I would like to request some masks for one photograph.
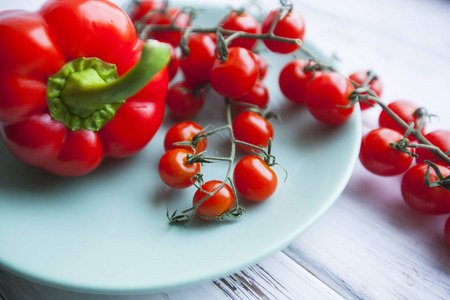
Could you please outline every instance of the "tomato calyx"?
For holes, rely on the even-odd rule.
[[[432,161],[425,160],[424,163],[428,165],[427,168],[425,175],[424,180],[425,185],[431,188],[436,187],[442,187],[449,191],[450,191],[450,175],[445,177],[443,176],[438,167],[435,163],[431,162]],[[431,169],[432,167],[435,172],[438,179],[437,181],[433,181],[433,183],[430,179],[430,167]]]

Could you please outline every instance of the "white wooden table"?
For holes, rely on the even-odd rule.
[[[425,216],[412,211],[403,203],[399,187],[400,177],[381,178],[366,172],[358,162],[352,177],[346,189],[332,208],[308,231],[283,250],[238,273],[216,280],[181,289],[150,295],[116,296],[85,295],[60,290],[29,282],[0,270],[0,299],[16,300],[25,299],[205,299],[420,299],[450,299],[450,249],[445,246],[443,229],[447,216]],[[355,70],[370,68],[379,74],[384,83],[384,99],[386,103],[399,99],[408,99],[428,108],[430,112],[440,115],[440,119],[435,119],[429,128],[450,128],[450,95],[450,1],[442,0],[324,0],[320,1],[304,0],[293,0],[295,7],[302,12],[307,22],[307,37],[326,52],[336,54],[341,59],[340,68],[346,75]],[[379,109],[375,108],[363,113],[364,131],[376,127]],[[26,0],[17,1],[1,0],[0,9],[12,8]],[[263,0],[264,4],[277,5],[276,0]]]

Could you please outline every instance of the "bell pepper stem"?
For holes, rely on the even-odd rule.
[[[105,83],[84,84],[74,83],[72,88],[67,82],[65,88],[67,92],[63,92],[65,102],[70,101],[76,102],[78,107],[79,103],[87,104],[92,101],[98,104],[108,104],[123,100],[132,96],[141,90],[151,79],[159,71],[167,64],[170,58],[170,49],[165,45],[155,40],[149,40],[143,45],[141,57],[137,64],[122,76],[112,81]]]
[[[140,91],[168,62],[170,58],[170,50],[168,46],[155,40],[148,40],[143,46],[140,59],[130,70],[120,77],[118,76],[116,66],[105,62],[97,58],[80,58],[66,63],[60,71],[48,79],[47,86],[47,100],[50,113],[53,119],[57,120],[64,124],[72,131],[83,129],[98,131],[111,119],[126,99]]]

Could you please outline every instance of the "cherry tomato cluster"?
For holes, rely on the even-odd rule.
[[[379,127],[372,130],[363,136],[359,156],[361,164],[369,171],[380,176],[393,176],[402,175],[401,192],[404,200],[409,207],[420,213],[432,215],[441,215],[450,214],[450,164],[431,152],[431,148],[437,148],[450,157],[450,130],[437,130],[426,133],[428,114],[423,108],[419,108],[415,103],[407,100],[398,100],[390,103],[383,109],[379,116],[378,123]],[[349,77],[358,84],[362,84],[368,77],[367,72],[356,72]],[[376,78],[369,83],[369,88],[380,97],[382,88],[380,80]],[[446,243],[450,241],[449,218],[445,229]],[[370,107],[365,103],[361,103],[361,109],[365,110]],[[411,134],[414,129],[416,134]]]
[[[196,185],[197,189],[193,201],[194,209],[203,219],[219,218],[237,206],[237,193],[252,201],[262,201],[274,193],[277,184],[276,175],[270,167],[272,156],[267,153],[274,135],[272,126],[260,111],[268,106],[269,94],[264,82],[267,70],[267,61],[256,52],[261,41],[269,51],[284,54],[292,53],[299,49],[305,33],[304,18],[285,1],[280,1],[282,8],[274,10],[265,15],[260,23],[244,10],[233,10],[226,14],[213,30],[193,30],[191,26],[192,15],[181,9],[167,7],[167,3],[161,0],[142,0],[131,12],[131,16],[144,38],[153,38],[169,43],[172,48],[172,58],[168,68],[171,80],[180,70],[184,79],[171,85],[166,101],[169,113],[176,119],[185,120],[192,118],[202,109],[205,101],[205,92],[211,88],[230,102],[238,115],[225,127],[230,130],[232,143],[240,150],[253,154],[245,157],[234,166],[234,174],[223,181],[209,181],[204,183],[200,171],[207,138],[211,133],[197,125],[185,121],[176,125],[167,133],[166,152],[161,159],[160,172],[162,180],[171,187],[180,188]],[[409,101],[395,101],[386,106],[379,100],[382,93],[382,83],[372,72],[358,71],[346,77],[306,52],[311,59],[294,58],[279,73],[279,87],[284,96],[294,103],[306,106],[311,115],[319,121],[331,125],[340,125],[350,118],[357,103],[363,111],[377,104],[384,108],[379,117],[379,127],[366,134],[361,141],[360,161],[370,172],[382,176],[395,176],[403,174],[401,188],[404,201],[414,209],[425,214],[450,214],[449,161],[441,158],[443,153],[450,154],[450,131],[440,130],[426,133],[426,112]],[[450,243],[450,218],[445,227],[446,240]],[[183,136],[181,127],[196,127]],[[440,149],[440,154],[436,155],[436,149]]]
[[[279,83],[280,89],[286,98],[296,104],[304,104],[308,110],[318,121],[331,125],[337,125],[343,123],[349,119],[353,112],[354,106],[350,105],[349,96],[354,92],[354,88],[350,80],[343,75],[333,70],[328,70],[330,67],[322,65],[315,61],[297,58],[291,61],[283,67],[279,75]]]
[[[166,2],[158,0],[143,0],[133,7],[130,15],[140,33],[146,38],[153,38],[168,43],[172,48],[172,55],[168,68],[171,81],[180,70],[182,79],[171,84],[166,100],[168,111],[172,117],[181,121],[167,131],[165,142],[165,154],[160,158],[159,173],[162,181],[172,188],[186,188],[195,185],[197,189],[193,199],[193,210],[203,219],[221,219],[224,215],[236,214],[240,207],[237,203],[237,194],[250,201],[264,201],[275,192],[277,185],[277,176],[271,168],[275,163],[274,158],[270,153],[271,143],[274,137],[274,130],[267,117],[271,115],[262,113],[269,103],[269,93],[264,81],[268,67],[266,60],[256,52],[261,40],[270,51],[283,54],[291,53],[300,48],[305,32],[305,23],[301,14],[282,1],[282,7],[271,11],[259,23],[255,17],[243,10],[233,10],[224,15],[213,32],[203,31],[193,32],[189,29],[192,18],[189,13],[179,8],[169,8]],[[242,158],[233,168],[233,175],[228,176],[224,181],[215,180],[204,182],[201,172],[202,166],[207,162],[224,159],[204,156],[208,136],[221,130],[208,131],[191,121],[202,109],[205,102],[206,91],[210,88],[225,98],[235,115],[223,129],[229,130],[233,146],[242,152],[250,154]],[[185,215],[172,215],[170,219],[176,221],[186,221]],[[229,158],[231,165],[235,155],[231,154]],[[261,38],[252,38],[253,34]]]

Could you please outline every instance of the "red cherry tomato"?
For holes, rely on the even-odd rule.
[[[395,113],[404,121],[408,124],[413,123],[417,127],[419,121],[417,117],[414,113],[418,108],[416,104],[412,102],[403,100],[400,100],[392,102],[387,106]],[[378,122],[380,127],[385,127],[393,129],[403,134],[407,131],[401,126],[390,116],[383,110],[380,114]],[[417,140],[411,135],[409,135],[408,138],[413,141]],[[425,127],[424,125],[421,132],[424,133]]]
[[[165,43],[169,46],[170,50],[170,60],[167,66],[168,75],[169,77],[169,81],[171,81],[176,75],[178,71],[179,67],[179,61],[177,51],[178,48],[174,48],[171,44],[167,43]]]
[[[247,49],[240,47],[230,47],[227,60],[223,62],[217,59],[216,60],[213,65],[210,74],[210,83],[214,90],[225,97],[236,98],[242,96],[251,90],[255,83],[258,76],[258,67],[252,53]]]
[[[170,149],[180,148],[192,151],[192,147],[188,146],[181,146],[173,145],[174,143],[184,141],[191,141],[195,135],[201,131],[202,127],[198,124],[194,122],[190,121],[183,121],[171,127],[167,132],[165,136],[164,143],[164,147],[165,151],[172,150]],[[206,149],[207,143],[207,138],[203,138],[198,144],[196,148],[196,153],[202,152]]]
[[[309,61],[302,59],[295,59],[286,64],[281,71],[279,77],[279,83],[280,89],[284,96],[289,100],[295,103],[300,104],[304,104],[306,100],[306,96],[310,81],[312,80],[313,73],[309,71],[304,71],[305,65],[306,67]],[[314,75],[314,77],[319,76],[323,72],[317,71]]]
[[[165,5],[163,0],[142,0],[138,2],[134,2],[135,4],[131,9],[129,15],[131,19],[131,20],[135,21],[140,20],[147,14],[151,12],[161,10],[163,9]]]
[[[185,149],[173,149],[164,153],[160,160],[158,168],[159,173],[160,177],[165,184],[173,188],[182,189],[187,188],[193,185],[191,178],[196,174],[200,172],[200,163],[188,164],[186,161],[187,155],[193,152]]]
[[[309,84],[308,95],[306,101],[306,105],[311,114],[318,120],[324,123],[332,125],[340,124],[346,121],[352,114],[354,107],[345,108],[340,106],[345,106],[349,104],[348,96],[354,91],[353,87],[348,79],[342,75],[336,72],[329,72],[313,78]]]
[[[303,17],[298,11],[292,10],[286,15],[278,21],[273,32],[277,36],[303,40],[305,32],[305,22]],[[273,52],[285,54],[293,52],[301,47],[300,46],[293,44],[278,41],[264,40],[266,47]],[[276,10],[272,10],[269,14],[265,16],[262,23],[261,33],[268,33],[275,19],[279,12],[277,8]]]
[[[215,60],[215,52],[216,44],[214,38],[209,34],[194,34],[189,36],[187,44],[190,51],[188,56],[181,59],[180,62],[180,67],[184,75],[186,82],[193,86],[209,82],[209,77],[211,69]]]
[[[358,84],[362,84],[367,80],[368,76],[367,71],[357,71],[349,76],[350,80],[355,82]],[[371,80],[369,84],[370,89],[375,92],[378,97],[381,97],[382,91],[382,84],[381,80],[376,77],[376,78]],[[361,110],[365,110],[371,108],[371,106],[363,102],[359,102]],[[372,100],[366,100],[373,105],[377,104],[376,103],[376,102]]]
[[[225,212],[231,209],[235,202],[235,196],[232,189],[228,184],[224,184],[215,194],[207,199],[201,204],[199,206],[196,211],[197,215],[202,218],[208,220],[207,218],[203,218],[203,216],[208,217],[219,217]],[[218,189],[222,182],[217,180],[209,181],[202,185],[203,190],[210,193]],[[193,198],[193,203],[194,205],[208,195],[201,190],[197,190]]]
[[[191,19],[189,14],[183,12],[180,8],[173,7],[169,7],[164,10],[160,12],[156,12],[145,17],[146,18],[145,22],[146,24],[165,25],[170,25],[175,19],[175,25],[180,28],[183,29],[187,28],[191,23]],[[147,38],[166,42],[171,44],[173,47],[177,47],[181,39],[181,31],[151,31]]]
[[[260,108],[266,108],[269,102],[269,93],[267,88],[263,81],[259,79],[257,79],[254,85],[250,91],[242,96],[234,99],[235,101],[249,104],[254,105],[255,105]],[[246,106],[242,105],[238,105],[238,108],[243,109],[241,108],[246,108]]]
[[[420,213],[437,215],[450,213],[450,192],[443,187],[428,187],[424,182],[424,180],[428,165],[422,163],[414,166],[403,175],[401,186],[402,195],[406,203],[412,208]],[[442,175],[445,177],[450,175],[450,169],[441,165],[437,165]],[[430,182],[434,182],[438,180],[435,172],[431,167],[429,170]]]
[[[444,229],[445,241],[448,247],[450,248],[450,217],[449,217],[446,222],[445,225]]]
[[[237,115],[233,121],[232,126],[235,138],[235,139],[257,146],[261,146],[266,148],[268,145],[269,139],[273,139],[274,134],[272,125],[262,116],[254,112],[250,111],[243,111]],[[255,148],[245,145],[238,143],[237,142],[236,146],[243,151],[249,153],[258,152]]]
[[[255,60],[258,66],[258,78],[262,80],[266,77],[268,68],[268,64],[266,60],[263,56],[256,53],[253,53]]]
[[[371,131],[362,138],[359,158],[363,166],[372,173],[382,176],[392,176],[401,174],[408,170],[414,160],[409,154],[400,152],[389,145],[391,143],[395,143],[403,137],[401,134],[394,130],[387,128],[378,128]]]
[[[450,130],[437,130],[428,133],[424,136],[430,143],[437,147],[445,153],[450,152]],[[421,163],[425,160],[429,160],[439,164],[443,160],[438,159],[433,153],[428,150],[424,148],[417,148],[415,153],[419,156],[416,158],[416,162]]]
[[[189,85],[185,81],[181,81],[174,84],[169,88],[168,93],[166,99],[166,103],[170,114],[174,117],[178,119],[189,119],[195,116],[202,108],[204,104],[205,98],[203,93],[199,89],[195,90]]]
[[[222,22],[222,28],[235,31],[241,31],[249,33],[256,34],[260,33],[259,23],[253,16],[245,12],[239,14],[235,11],[231,11]],[[253,50],[256,46],[258,41],[257,39],[234,38],[228,46],[231,47],[236,46],[245,48],[249,50]]]
[[[257,156],[253,155],[249,155],[241,159],[236,165],[233,174],[233,182],[238,193],[242,195],[245,199],[256,202],[265,200],[271,196],[275,191],[277,187],[277,177],[274,171],[268,166],[264,160]]]

